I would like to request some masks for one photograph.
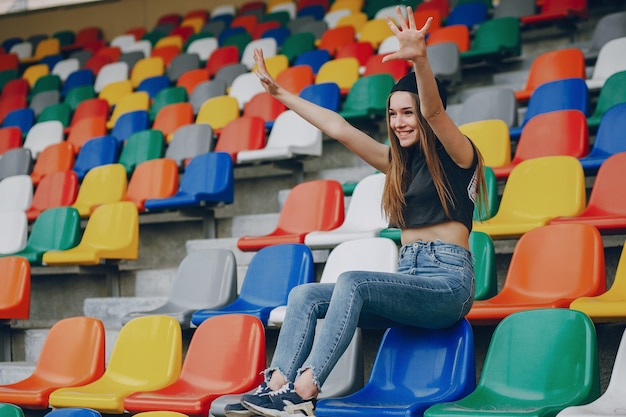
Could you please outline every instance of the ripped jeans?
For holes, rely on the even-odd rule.
[[[385,328],[401,325],[408,325],[426,328],[445,328],[455,323],[467,314],[473,302],[474,288],[474,273],[471,252],[460,246],[439,241],[431,242],[418,241],[403,246],[400,250],[397,273],[389,273],[362,271],[352,271],[341,273],[336,283],[314,283],[297,286],[290,292],[287,310],[270,367],[265,371],[266,381],[274,370],[278,370],[291,383],[306,369],[311,369],[319,391],[330,372],[350,343],[357,326],[365,328]],[[319,334],[315,335],[317,319],[325,318]]]

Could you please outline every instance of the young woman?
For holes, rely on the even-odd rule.
[[[398,59],[412,62],[414,71],[396,83],[389,96],[387,121],[390,146],[384,145],[351,125],[338,114],[318,106],[284,90],[269,76],[261,50],[254,51],[259,79],[268,92],[332,138],[336,139],[373,167],[386,174],[382,205],[392,225],[401,229],[401,247],[397,273],[355,271],[343,273],[334,284],[315,283],[296,287],[290,294],[287,311],[270,367],[265,372],[265,382],[252,394],[242,395],[241,403],[228,405],[225,410],[228,416],[254,415],[275,416],[288,414],[313,415],[317,396],[326,378],[349,344],[357,326],[382,328],[397,325],[409,325],[430,328],[445,328],[463,318],[473,304],[474,272],[468,241],[477,191],[484,187],[482,157],[470,140],[462,134],[445,111],[445,92],[434,76],[427,60],[425,38],[431,19],[419,30],[416,26],[412,9],[407,7],[407,20],[397,8],[398,27],[391,19],[387,19],[390,28],[399,41],[399,51],[383,57],[383,61]],[[318,318],[326,318],[318,335],[314,334]]]

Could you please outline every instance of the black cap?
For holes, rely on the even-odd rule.
[[[410,71],[410,73],[401,78],[391,89],[390,94],[397,91],[405,91],[413,93],[417,95],[418,94],[416,78],[414,73]],[[442,101],[444,109],[446,108],[447,104],[447,94],[445,88],[438,78],[435,77],[440,97]]]

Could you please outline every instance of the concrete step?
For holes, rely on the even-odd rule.
[[[107,330],[119,330],[122,326],[122,317],[131,312],[146,311],[152,310],[162,305],[166,302],[167,297],[100,297],[98,298],[87,298],[84,302],[84,313],[86,316],[95,317],[101,320]]]

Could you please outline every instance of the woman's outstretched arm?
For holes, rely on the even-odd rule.
[[[265,90],[292,110],[325,133],[325,134],[341,143],[366,162],[381,172],[386,172],[389,165],[388,147],[353,126],[337,113],[302,98],[282,88],[270,75],[266,68],[262,50],[256,49],[254,53],[254,58],[257,65],[256,73]]]

